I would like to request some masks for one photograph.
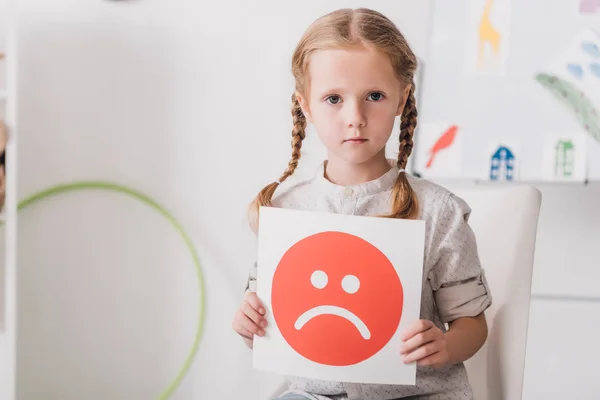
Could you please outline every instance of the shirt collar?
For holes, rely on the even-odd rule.
[[[384,191],[392,189],[397,178],[400,170],[395,164],[392,165],[390,170],[378,178],[374,180],[362,183],[356,185],[344,186],[333,183],[325,177],[325,171],[326,161],[323,161],[319,166],[313,179],[321,188],[325,194],[333,196],[339,195],[349,197],[359,197],[372,195]]]

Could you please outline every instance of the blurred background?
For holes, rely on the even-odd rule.
[[[1,0],[0,50],[15,58],[16,75],[0,60],[1,110],[15,106],[13,147],[9,151],[6,217],[8,230],[2,231],[4,260],[15,261],[9,252],[16,251],[16,348],[0,332],[0,354],[15,354],[16,378],[0,380],[0,399],[14,387],[19,400],[50,399],[157,399],[179,374],[196,337],[201,311],[205,312],[202,341],[188,371],[172,393],[171,399],[265,399],[280,384],[280,377],[252,370],[251,353],[231,329],[231,319],[242,297],[248,271],[255,259],[256,239],[247,227],[246,206],[261,188],[278,177],[290,157],[290,100],[294,87],[289,65],[296,42],[314,19],[337,8],[366,6],[381,11],[397,24],[422,62],[417,79],[420,116],[412,171],[452,188],[478,185],[531,184],[543,192],[536,252],[523,399],[598,399],[600,383],[597,377],[600,325],[600,138],[535,78],[538,73],[552,74],[572,44],[588,28],[600,30],[600,6],[583,9],[582,0],[495,1],[499,10],[490,14],[492,29],[480,29],[486,1],[397,0],[261,1],[121,0],[21,0],[12,3],[17,46],[6,48],[9,0]],[[205,286],[201,293],[192,255],[175,229],[156,210],[122,193],[93,190],[77,191],[50,198],[23,209],[15,220],[16,201],[49,187],[79,181],[109,181],[134,188],[160,203],[179,220],[199,253]],[[551,139],[561,137],[581,145],[575,156],[582,164],[573,175],[552,175]],[[425,150],[447,127],[459,126],[455,147],[436,170],[424,170]],[[313,131],[309,130],[296,180],[311,174],[325,155]],[[516,160],[514,177],[490,181],[495,150],[509,147]],[[493,61],[482,66],[476,62],[478,43],[499,35],[501,46]],[[392,138],[389,149],[391,157],[396,147]],[[16,242],[4,237],[16,233]]]

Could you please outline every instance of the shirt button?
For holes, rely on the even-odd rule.
[[[346,188],[344,191],[345,196],[351,196],[353,194],[353,190],[350,188]]]

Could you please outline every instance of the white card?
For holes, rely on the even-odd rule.
[[[566,135],[549,135],[544,142],[543,165],[543,179],[557,181],[585,181],[587,177],[587,136],[583,133],[575,133]]]
[[[397,384],[414,385],[416,378],[416,363],[403,364],[399,352],[401,346],[400,333],[419,319],[423,270],[425,222],[421,220],[404,220],[263,207],[260,211],[258,249],[257,294],[267,308],[266,317],[268,324],[266,336],[254,338],[253,362],[256,369],[287,375],[323,380],[379,384]]]

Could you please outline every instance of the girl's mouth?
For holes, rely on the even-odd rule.
[[[345,142],[356,143],[363,143],[369,140],[365,138],[353,138],[345,140]]]

